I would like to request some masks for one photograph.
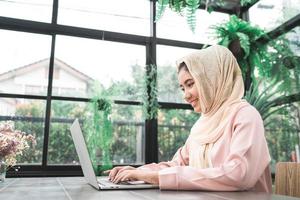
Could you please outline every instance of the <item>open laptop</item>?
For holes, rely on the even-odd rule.
[[[75,120],[70,128],[71,133],[75,146],[79,159],[84,176],[87,182],[94,187],[99,190],[123,189],[144,189],[159,188],[157,187],[159,186],[155,185],[148,184],[142,181],[131,181],[123,182],[120,184],[115,184],[109,181],[107,177],[96,177],[88,151],[81,129],[78,119],[75,119]]]

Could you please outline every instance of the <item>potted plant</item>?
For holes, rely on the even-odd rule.
[[[4,181],[5,179],[7,169],[15,165],[17,161],[17,157],[22,155],[23,151],[24,151],[29,148],[29,144],[31,141],[34,145],[35,143],[35,139],[32,135],[24,133],[19,130],[15,130],[14,127],[12,120],[7,122],[1,122],[0,125],[0,182]]]
[[[218,43],[229,48],[235,56],[241,68],[246,86],[246,90],[248,90],[252,81],[256,80],[254,72],[257,71],[257,76],[270,79],[274,78],[277,80],[282,80],[285,82],[280,86],[285,88],[287,91],[291,91],[291,75],[293,70],[296,72],[299,68],[299,60],[292,51],[289,45],[289,41],[283,36],[271,41],[266,44],[260,44],[259,39],[268,37],[266,32],[262,29],[256,26],[251,25],[250,23],[241,19],[234,15],[232,15],[229,21],[224,23],[219,24],[211,27],[215,30],[215,36],[219,41]],[[292,68],[292,71],[289,69]]]

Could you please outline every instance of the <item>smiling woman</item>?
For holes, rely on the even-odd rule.
[[[192,105],[195,111],[201,113],[201,117],[196,122],[191,129],[190,134],[186,142],[177,152],[171,161],[167,162],[154,163],[142,166],[136,169],[131,167],[118,167],[111,170],[109,176],[111,180],[115,183],[126,180],[142,180],[146,182],[159,185],[160,189],[183,190],[201,190],[228,191],[251,190],[271,193],[271,179],[269,167],[270,157],[264,133],[263,121],[255,108],[242,99],[244,92],[244,85],[240,69],[238,64],[232,53],[227,48],[216,45],[189,54],[181,59],[177,61],[178,77],[180,86],[184,93],[185,100]]]
[[[184,93],[184,99],[190,104],[191,104],[194,109],[195,112],[201,112],[200,107],[199,100],[199,96],[197,88],[195,85],[195,82],[188,69],[185,63],[181,63],[178,68],[178,78],[180,86],[180,87]]]

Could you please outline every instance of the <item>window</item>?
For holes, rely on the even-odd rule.
[[[79,164],[79,162],[72,137],[70,131],[70,127],[73,122],[75,118],[79,118],[81,120],[84,118],[85,114],[86,103],[81,102],[77,102],[63,101],[54,100],[51,104],[51,119],[49,139],[48,158],[48,164]]]
[[[41,164],[42,160],[43,145],[44,135],[44,122],[45,110],[46,106],[45,105],[45,101],[39,100],[20,99],[10,98],[4,98],[0,97],[0,121],[13,121],[16,130],[20,130],[28,134],[33,135],[36,139],[37,144],[30,144],[29,150],[25,151],[23,155],[17,159],[18,164]]]
[[[183,146],[190,132],[193,123],[201,116],[191,110],[167,109],[160,109],[158,116],[158,133],[159,153],[158,158],[159,156],[159,161],[166,161],[171,160],[174,155],[179,147]]]
[[[0,120],[13,120],[18,129],[35,135],[38,143],[20,160],[20,164],[40,165],[19,173],[27,176],[46,175],[53,175],[52,169],[57,175],[62,174],[60,165],[69,165],[70,175],[79,175],[79,162],[69,130],[71,124],[75,118],[79,118],[84,133],[88,130],[84,120],[90,118],[87,107],[89,99],[95,95],[95,85],[110,92],[109,97],[114,101],[111,117],[113,124],[112,158],[113,164],[136,165],[153,162],[170,160],[178,148],[183,145],[190,132],[190,128],[199,117],[185,101],[179,86],[175,61],[205,44],[217,44],[211,26],[227,21],[230,14],[214,12],[210,13],[201,9],[196,10],[197,20],[195,34],[191,32],[184,17],[178,16],[168,8],[161,19],[152,27],[153,23],[150,19],[153,1],[145,0],[85,0],[16,0],[12,1],[0,1],[0,116]],[[299,0],[283,0],[275,1],[261,0],[250,9],[250,21],[267,30],[271,30],[287,20],[299,14]],[[272,158],[280,160],[288,159],[299,131],[296,120],[291,128],[287,125],[280,125],[287,117],[282,112],[270,119],[275,122],[267,129],[266,134],[270,147]],[[144,121],[141,105],[143,102],[145,65],[157,63],[158,99],[160,106],[157,120]],[[299,27],[286,34],[294,51],[299,53]],[[299,83],[297,73],[291,72],[292,84]],[[53,2],[58,2],[58,12],[54,12],[52,17]],[[293,109],[293,120],[300,118],[297,109]],[[147,132],[158,123],[158,133]],[[53,74],[49,74],[50,70],[50,60],[53,61]],[[298,92],[300,87],[296,87],[291,91]],[[152,30],[156,31],[156,35],[149,35]],[[285,140],[291,144],[288,149]],[[281,16],[279,22],[274,17]],[[158,149],[154,145],[158,139]],[[158,155],[150,155],[158,151]],[[44,140],[48,146],[43,146]],[[277,135],[271,136],[274,131]],[[267,17],[262,14],[262,9]],[[52,93],[47,93],[50,88]]]
[[[298,14],[299,14],[300,10],[300,0],[275,0],[277,1],[271,0],[260,0],[253,6],[249,9],[249,14],[250,22],[254,24],[267,31],[271,31],[273,29],[277,27]]]
[[[157,55],[158,83],[158,100],[161,101],[165,102],[184,103],[183,94],[179,86],[177,75],[176,61],[184,56],[189,53],[197,50],[191,49],[183,48],[167,46],[162,45],[158,45],[157,48]]]
[[[83,133],[86,138],[87,131],[90,127],[86,125],[86,120],[92,120],[91,114],[87,108],[88,104],[80,102],[60,101],[54,100],[56,101],[52,101],[51,122],[48,156],[48,164],[79,164],[78,159],[69,129],[75,118],[78,118],[82,126]],[[112,145],[110,150],[111,152],[111,159],[114,164],[144,164],[144,129],[144,123],[142,119],[141,106],[113,105],[111,117],[113,124]],[[102,152],[100,148],[98,152]]]
[[[141,87],[141,83],[144,72],[145,64],[145,47],[137,45],[127,44],[97,40],[63,36],[57,36],[56,58],[57,64],[54,69],[54,74],[59,66],[60,71],[59,79],[52,80],[55,87],[66,88],[73,88],[76,93],[63,93],[60,95],[83,97],[91,97],[90,91],[93,89],[95,81],[99,82],[103,88],[110,90],[110,94],[114,99],[125,100],[136,100],[141,98],[139,96]],[[85,91],[85,94],[78,93],[78,91]],[[57,95],[55,92],[53,95]]]
[[[124,1],[116,0],[87,0],[83,1],[77,0],[60,0],[59,3],[58,24],[77,26],[88,28],[98,29],[102,30],[126,33],[149,36],[150,30],[150,0],[128,0]]]
[[[177,40],[207,44],[216,44],[217,42],[212,33],[213,31],[209,28],[213,25],[224,22],[229,20],[229,15],[227,14],[215,12],[209,13],[207,11],[200,9],[196,11],[196,22],[195,33],[194,35],[188,26],[185,18],[172,11],[167,7],[162,18],[158,20],[157,25],[157,38],[163,38]]]
[[[0,30],[0,44],[1,42],[0,51],[1,56],[0,63],[1,66],[0,71],[0,89],[2,92],[18,94],[32,94],[45,95],[48,90],[26,90],[26,88],[31,87],[35,87],[48,86],[48,76],[47,79],[44,78],[45,70],[49,69],[49,59],[50,53],[51,37],[47,35],[34,34],[21,32],[9,31],[4,30]]]
[[[51,22],[52,12],[52,6],[53,0],[16,0],[12,1],[0,1],[0,10],[1,16],[17,18],[44,22]]]

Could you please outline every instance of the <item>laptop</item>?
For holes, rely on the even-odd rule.
[[[84,176],[87,182],[95,188],[99,190],[105,190],[136,189],[147,189],[158,188],[158,186],[149,184],[142,181],[129,181],[123,182],[119,184],[115,184],[108,180],[108,177],[96,177],[88,151],[81,129],[78,119],[75,119],[71,127],[70,128],[71,133],[79,159]]]

